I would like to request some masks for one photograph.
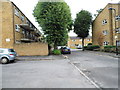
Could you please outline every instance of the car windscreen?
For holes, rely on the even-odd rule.
[[[9,52],[16,52],[12,49],[9,49]]]

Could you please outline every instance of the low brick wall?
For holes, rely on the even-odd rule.
[[[15,50],[19,56],[36,56],[40,55],[41,56],[48,55],[48,44],[44,43],[22,43],[20,44],[15,44],[14,47]]]

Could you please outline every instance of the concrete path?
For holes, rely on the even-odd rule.
[[[80,74],[76,68],[69,63],[69,60],[65,59],[60,59],[62,60],[53,60],[35,61],[18,61],[15,63],[8,64],[6,65],[2,65],[2,72],[3,78],[2,76],[3,82],[2,80],[3,88],[95,88],[95,86],[90,83],[85,77]]]

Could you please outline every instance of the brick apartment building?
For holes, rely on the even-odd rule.
[[[106,6],[99,14],[93,22],[92,36],[93,44],[94,45],[100,45],[101,43],[101,46],[110,45],[116,45],[116,41],[117,41],[119,45],[120,43],[120,3],[110,3],[106,5]]]
[[[68,41],[68,47],[72,48],[76,48],[80,46],[81,48],[82,46],[82,39],[81,39],[78,37],[73,36],[75,37],[70,37]],[[92,37],[91,36],[87,36],[89,37],[85,38],[84,43],[85,47],[86,45],[87,47],[88,43],[92,43]]]
[[[37,46],[34,46],[36,45],[38,46],[39,46],[38,43],[36,43],[34,42],[38,42],[39,40],[40,35],[41,37],[41,33],[32,23],[22,12],[14,3],[8,0],[0,0],[0,48],[13,48],[20,53],[17,54],[23,55],[22,52],[25,51],[27,52],[26,53],[28,53],[27,51],[30,51],[30,50],[26,50],[20,51],[20,49],[23,49],[23,46],[25,50],[26,49],[32,48],[30,49],[35,50],[37,50],[43,48],[41,49],[46,51],[42,51],[47,54],[48,50],[47,52],[47,44],[39,43],[39,44],[42,44],[41,46],[43,46],[35,49],[33,49]],[[32,51],[33,53],[33,55],[39,55],[34,53],[38,51]],[[29,48],[27,48],[28,47],[29,45]],[[40,54],[43,55],[45,54]],[[35,45],[34,44],[34,43],[36,44]],[[25,48],[25,47],[26,45],[26,48]],[[17,48],[18,47],[20,48]],[[25,55],[25,52],[24,54]]]

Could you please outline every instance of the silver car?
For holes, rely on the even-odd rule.
[[[10,62],[10,61],[14,61],[16,57],[17,53],[13,50],[15,49],[12,49],[0,48],[0,61],[2,64],[6,64]]]

